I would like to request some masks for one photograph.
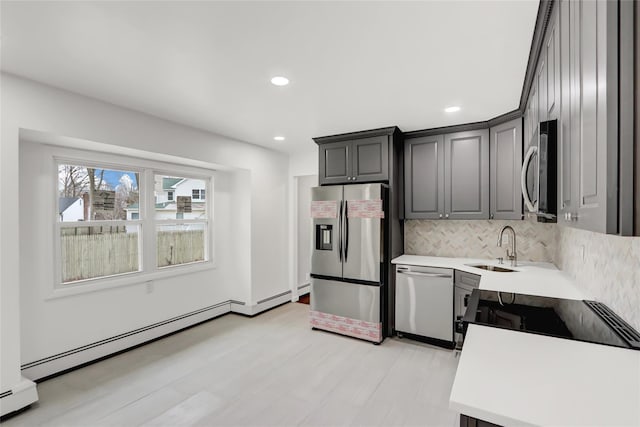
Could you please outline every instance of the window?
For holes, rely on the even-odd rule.
[[[55,238],[57,247],[58,283],[63,286],[128,274],[159,272],[167,268],[210,261],[211,231],[210,207],[204,199],[206,189],[211,187],[212,177],[201,170],[194,170],[204,175],[192,175],[154,172],[153,168],[107,165],[76,160],[72,161],[57,159],[57,192],[58,196],[56,230]],[[192,168],[176,167],[183,172]],[[165,192],[168,196],[162,202]],[[149,194],[154,188],[155,195]],[[196,190],[198,198],[193,197]],[[166,186],[173,189],[168,192]]]
[[[60,163],[58,167],[58,211],[59,217],[57,235],[59,242],[61,284],[96,278],[141,271],[140,249],[139,192],[139,171],[123,169],[114,169],[96,165]],[[134,211],[128,216],[128,210]]]
[[[192,199],[196,199],[203,200],[205,199],[205,189],[193,189],[192,192]]]
[[[209,222],[209,208],[204,200],[205,190],[207,181],[196,177],[178,176],[170,176],[162,174],[156,174],[154,179],[156,186],[164,182],[175,182],[175,203],[166,206],[162,209],[157,209],[154,215],[156,227],[157,255],[156,259],[158,269],[177,265],[203,261],[207,259],[206,238]],[[191,188],[191,195],[189,196],[189,188]]]

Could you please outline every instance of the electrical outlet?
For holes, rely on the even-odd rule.
[[[154,289],[154,285],[152,281],[147,281],[146,283],[145,281],[146,289],[146,293],[149,294],[153,293]]]

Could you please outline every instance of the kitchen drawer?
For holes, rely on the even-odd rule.
[[[454,283],[458,286],[463,285],[473,287],[475,288],[479,286],[479,284],[481,277],[480,275],[464,272],[463,271],[455,270],[455,276]]]

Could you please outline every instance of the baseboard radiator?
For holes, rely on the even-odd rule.
[[[229,313],[236,313],[249,316],[254,316],[291,300],[291,290],[259,301],[256,305],[249,306],[244,302],[232,300],[226,301],[197,310],[121,334],[24,364],[21,367],[23,376],[34,381],[40,381],[131,349],[198,324]],[[2,398],[7,393],[12,391],[6,391],[2,393]]]

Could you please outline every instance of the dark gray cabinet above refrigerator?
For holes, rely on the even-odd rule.
[[[323,137],[313,138],[319,147],[319,181],[321,185],[378,182],[386,182],[390,180],[390,173],[392,173],[394,155],[393,151],[394,145],[400,138],[401,133],[397,127],[390,127],[375,130]]]

